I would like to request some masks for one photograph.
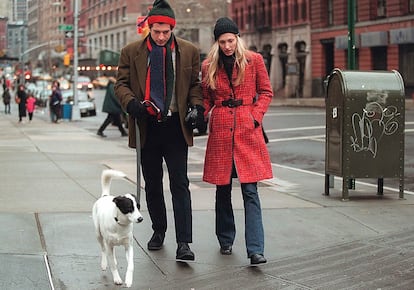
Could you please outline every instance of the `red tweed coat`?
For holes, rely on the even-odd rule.
[[[272,89],[262,56],[257,53],[249,53],[248,62],[245,73],[244,80],[240,85],[234,87],[235,100],[243,100],[243,105],[233,108],[223,107],[221,102],[230,98],[232,91],[227,75],[223,67],[219,70],[216,87],[214,91],[207,87],[205,82],[202,82],[203,97],[206,114],[211,111],[209,123],[209,135],[207,145],[204,168],[203,181],[218,185],[225,185],[230,183],[232,172],[232,165],[234,161],[240,183],[251,183],[266,179],[272,178],[272,170],[270,158],[263,136],[261,126],[264,115],[267,110],[273,95]],[[207,73],[208,59],[202,63],[202,80]],[[237,72],[234,68],[232,79],[236,79]],[[254,120],[259,122],[260,126],[255,128]],[[252,101],[257,94],[257,101]]]

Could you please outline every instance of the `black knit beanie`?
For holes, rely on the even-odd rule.
[[[214,36],[216,41],[222,34],[227,33],[231,33],[239,35],[239,30],[237,26],[232,20],[227,17],[221,17],[223,18],[219,18],[216,22],[214,30]]]
[[[155,0],[152,9],[149,11],[148,16],[148,24],[151,25],[154,23],[165,23],[169,24],[173,27],[175,27],[176,23],[174,11],[172,9],[169,3],[165,0]]]

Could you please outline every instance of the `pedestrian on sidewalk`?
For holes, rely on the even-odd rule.
[[[158,250],[162,248],[167,228],[167,218],[163,187],[163,159],[168,169],[173,206],[175,225],[175,234],[177,245],[176,260],[194,260],[195,256],[188,245],[192,242],[192,209],[187,170],[188,154],[188,147],[193,145],[193,129],[186,126],[185,117],[189,106],[197,106],[203,122],[202,96],[199,79],[200,65],[200,57],[198,48],[186,40],[176,37],[173,32],[176,22],[174,12],[166,0],[156,0],[148,14],[149,35],[142,39],[131,43],[122,49],[119,62],[117,80],[115,87],[116,94],[129,115],[129,147],[136,148],[136,138],[135,121],[138,121],[141,149],[141,164],[145,185],[146,199],[152,223],[153,234],[147,245],[149,250]]]
[[[26,107],[28,114],[29,118],[29,122],[32,121],[33,117],[33,112],[34,114],[36,100],[33,95],[34,94],[30,93],[29,94],[26,101]]]
[[[52,92],[49,98],[49,106],[50,112],[51,122],[56,123],[58,123],[61,117],[61,113],[62,107],[61,109],[62,95],[60,89],[60,84],[57,80],[52,83]]]
[[[18,105],[19,113],[19,123],[21,123],[23,119],[21,118],[26,117],[26,103],[27,95],[25,90],[25,86],[22,84],[21,83],[18,87],[18,91],[15,100]]]
[[[10,88],[5,87],[4,91],[2,96],[4,105],[5,107],[5,114],[9,114],[11,113],[10,110],[11,95],[9,89]]]
[[[228,18],[224,17],[217,20],[214,29],[214,35],[215,41],[202,65],[202,88],[204,100],[205,116],[211,110],[210,127],[207,144],[203,176],[203,180],[216,185],[216,199],[215,203],[216,223],[216,234],[220,247],[220,253],[224,255],[231,255],[236,232],[231,198],[232,184],[232,178],[238,178],[241,185],[241,190],[244,204],[245,222],[245,242],[248,256],[252,265],[266,263],[264,255],[264,233],[261,208],[257,185],[260,180],[272,178],[272,169],[269,155],[262,132],[262,121],[273,96],[271,85],[262,56],[257,53],[248,50],[239,35],[239,30],[236,24]]]
[[[121,132],[121,136],[129,136],[122,125],[121,119],[121,115],[123,112],[119,100],[116,96],[114,90],[114,85],[117,80],[113,77],[108,77],[108,83],[104,100],[103,105],[102,112],[106,112],[107,116],[103,123],[98,130],[97,135],[102,137],[106,137],[104,131],[108,125],[112,123],[117,126],[120,132]]]

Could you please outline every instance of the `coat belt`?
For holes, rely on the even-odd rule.
[[[215,106],[220,107],[226,107],[233,108],[244,105],[249,105],[253,103],[247,103],[245,102],[241,99],[229,99],[227,100],[222,101],[216,100],[215,102]]]

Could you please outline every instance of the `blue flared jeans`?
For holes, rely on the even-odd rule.
[[[257,183],[242,183],[241,188],[244,205],[245,227],[245,241],[248,257],[254,254],[264,254],[264,234],[261,209],[260,201],[257,189]],[[218,185],[216,188],[216,200],[215,204],[216,220],[216,233],[220,246],[232,246],[235,238],[236,230],[233,209],[231,199],[232,184],[231,183],[227,185]]]

